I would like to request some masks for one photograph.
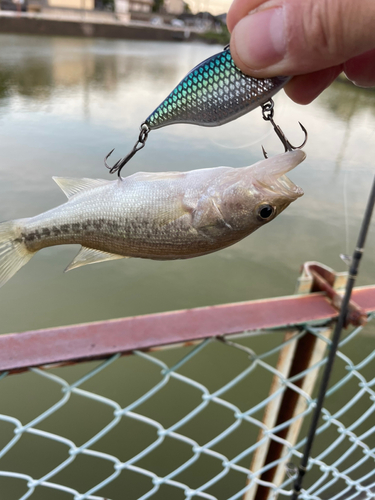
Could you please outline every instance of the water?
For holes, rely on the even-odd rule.
[[[309,132],[309,141],[305,149],[309,158],[289,176],[305,190],[305,196],[289,207],[281,217],[233,247],[212,255],[181,262],[155,262],[133,259],[82,268],[63,275],[62,271],[77,252],[78,247],[58,247],[43,250],[2,289],[0,302],[1,332],[16,331],[242,300],[291,294],[301,264],[308,260],[318,260],[338,270],[346,269],[338,254],[352,251],[373,175],[375,94],[336,83],[309,107],[296,106],[281,93],[276,99],[276,118],[292,142],[302,139],[297,120],[301,120]],[[205,45],[6,36],[0,37],[0,159],[0,221],[34,215],[64,201],[65,197],[52,180],[51,176],[101,177],[110,178],[102,163],[105,154],[115,146],[113,160],[129,151],[135,142],[140,124],[190,68],[220,48]],[[187,125],[170,126],[151,133],[146,147],[126,166],[126,172],[176,170],[223,165],[238,166],[250,164],[261,159],[261,143],[271,155],[280,152],[282,147],[269,125],[262,120],[258,110],[221,128],[204,128]],[[372,234],[359,279],[363,283],[375,283],[374,238]],[[348,236],[346,230],[344,202],[347,198]],[[24,311],[22,315],[15,314],[15,304]]]
[[[336,82],[308,107],[293,104],[282,92],[276,98],[276,119],[292,143],[302,140],[298,119],[309,131],[306,161],[290,174],[291,179],[305,190],[305,196],[294,203],[276,220],[234,246],[218,253],[187,261],[161,262],[133,259],[80,268],[66,274],[61,273],[78,251],[76,246],[48,248],[38,253],[0,292],[0,333],[14,332],[163,311],[292,294],[301,263],[314,259],[340,271],[347,269],[338,255],[351,252],[355,244],[374,172],[375,93]],[[103,164],[103,157],[115,146],[113,160],[129,151],[137,138],[139,125],[193,66],[221,48],[205,45],[73,39],[0,35],[0,221],[35,215],[65,201],[65,197],[52,180],[52,176],[110,178]],[[282,147],[269,124],[263,121],[259,109],[221,128],[201,128],[188,125],[173,126],[151,132],[146,146],[125,168],[123,172],[181,170],[222,165],[237,166],[248,165],[262,158],[261,143],[271,156],[280,152]],[[372,225],[357,284],[375,284],[375,237]],[[15,389],[21,402],[34,385],[13,383],[2,395],[3,402],[11,402]],[[25,422],[31,417],[24,407],[18,416]],[[110,382],[104,380],[94,387],[98,390]],[[367,338],[368,350],[375,344]]]

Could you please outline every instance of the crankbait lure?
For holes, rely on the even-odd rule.
[[[219,126],[236,119],[266,102],[286,84],[290,77],[279,77],[263,79],[257,79],[246,75],[237,68],[228,48],[197,65],[177,86],[144,122],[150,130],[177,123],[186,123],[204,126]]]
[[[228,46],[223,51],[210,57],[193,68],[168,96],[149,116],[141,125],[139,137],[137,142],[130,153],[111,167],[106,162],[107,158],[112,154],[113,150],[105,157],[105,164],[112,174],[117,172],[119,177],[122,168],[139,150],[143,148],[151,130],[178,123],[186,123],[209,127],[223,125],[245,114],[259,106],[262,106],[263,118],[271,122],[286,151],[303,147],[307,139],[307,132],[301,124],[300,125],[305,134],[305,141],[301,146],[295,147],[291,145],[280,128],[273,122],[273,110],[274,104],[271,98],[289,81],[291,77],[277,77],[262,79],[254,78],[244,74],[235,64],[231,56]],[[267,156],[263,148],[265,158]]]

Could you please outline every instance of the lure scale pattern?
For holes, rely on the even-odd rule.
[[[170,94],[154,111],[146,120],[145,124],[151,129],[156,129],[168,125],[178,123],[186,123],[204,126],[218,126],[233,120],[243,115],[266,102],[286,84],[290,77],[279,77],[259,79],[248,76],[241,72],[232,59],[229,49],[227,49],[207,59],[195,67],[176,87]]]

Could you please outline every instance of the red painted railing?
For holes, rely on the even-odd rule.
[[[65,363],[106,357],[118,352],[126,353],[135,349],[146,350],[158,346],[177,343],[185,343],[201,339],[246,331],[275,328],[288,325],[304,324],[321,320],[334,320],[339,314],[325,294],[319,292],[300,296],[293,296],[221,305],[141,316],[17,333],[11,333],[0,336],[0,371],[21,370],[34,366],[58,363]],[[354,288],[352,300],[367,313],[375,311],[375,286]]]

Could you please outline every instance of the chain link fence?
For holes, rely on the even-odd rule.
[[[120,500],[147,499],[172,500],[187,499],[228,500],[290,497],[295,469],[300,460],[322,368],[330,342],[331,324],[324,323],[317,326],[298,325],[288,328],[254,332],[209,339],[189,345],[147,352],[135,351],[126,357],[117,354],[103,361],[84,362],[69,366],[32,368],[20,374],[2,373],[0,380],[0,496],[2,500],[29,499]],[[374,322],[346,332],[337,355],[334,372],[301,496],[305,499],[357,500],[375,497],[375,333]],[[304,365],[307,338],[320,346]]]

